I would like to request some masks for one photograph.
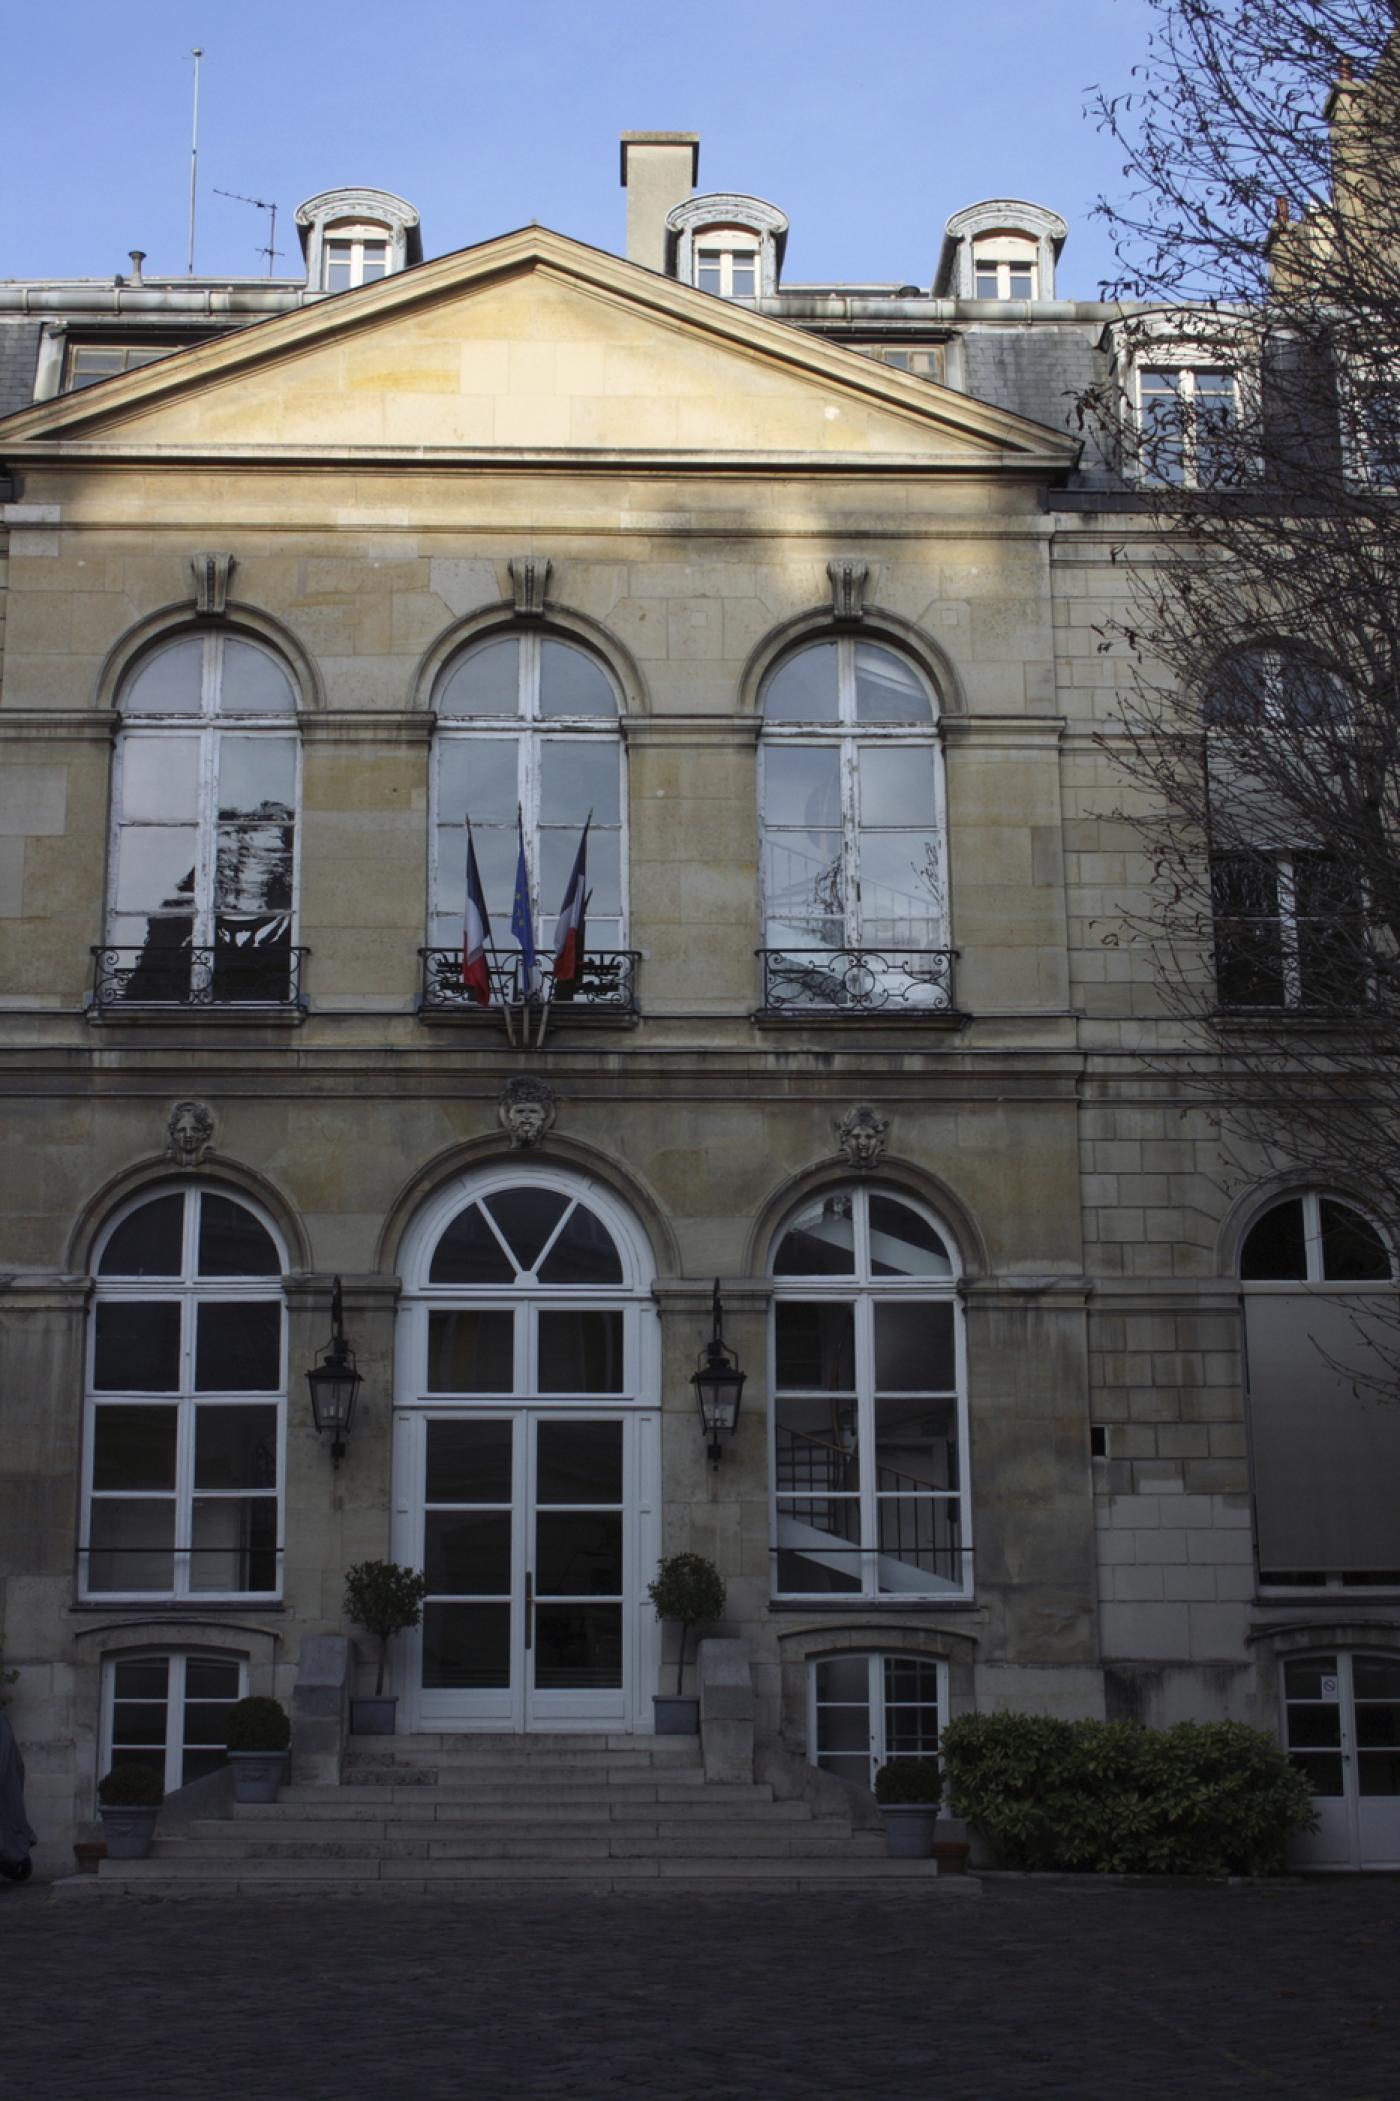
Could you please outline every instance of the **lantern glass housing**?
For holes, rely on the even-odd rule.
[[[714,1329],[711,1340],[706,1344],[692,1378],[711,1463],[717,1465],[722,1454],[721,1437],[733,1435],[737,1426],[746,1375],[739,1367],[736,1355],[724,1342],[722,1331],[722,1307],[716,1279],[713,1300]]]
[[[332,1462],[338,1466],[343,1455],[362,1378],[356,1367],[354,1353],[344,1336],[341,1283],[336,1277],[332,1302],[332,1338],[315,1366],[306,1374],[314,1424],[318,1433],[333,1432]]]

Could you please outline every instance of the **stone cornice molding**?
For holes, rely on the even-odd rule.
[[[760,718],[753,716],[683,716],[622,717],[621,727],[624,740],[629,746],[660,745],[670,747],[725,748],[749,749],[756,745],[762,725]]]

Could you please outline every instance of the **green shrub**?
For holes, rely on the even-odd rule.
[[[657,1576],[648,1587],[648,1595],[660,1619],[678,1622],[682,1630],[677,1668],[676,1694],[681,1694],[687,1642],[691,1628],[721,1617],[725,1608],[726,1588],[718,1569],[705,1557],[689,1552],[665,1558],[659,1565]]]
[[[235,1703],[229,1711],[226,1727],[226,1746],[229,1751],[265,1753],[284,1751],[290,1743],[290,1722],[285,1710],[277,1700],[262,1696],[248,1696]]]
[[[112,1768],[99,1783],[98,1798],[101,1805],[115,1807],[157,1807],[164,1801],[164,1790],[160,1776],[148,1766],[131,1763]]]
[[[395,1562],[376,1560],[353,1565],[347,1572],[344,1608],[347,1617],[378,1639],[379,1647],[376,1697],[382,1696],[388,1643],[395,1634],[418,1626],[427,1585],[423,1575]]]
[[[940,1802],[942,1794],[942,1775],[937,1761],[919,1758],[898,1758],[884,1763],[876,1770],[874,1792],[880,1804],[934,1807]]]
[[[1209,1875],[1278,1873],[1283,1869],[1287,1837],[1314,1824],[1307,1782],[1269,1735],[1236,1722],[1183,1723],[1159,1732],[1131,1722],[1067,1721],[1027,1715],[962,1716],[947,1725],[939,1741],[950,1795],[958,1813],[981,1830],[1001,1866],[1025,1870]]]

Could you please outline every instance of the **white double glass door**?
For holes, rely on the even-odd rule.
[[[656,1621],[642,1594],[656,1563],[659,1540],[659,1422],[655,1413],[570,1407],[478,1407],[406,1411],[399,1421],[399,1557],[423,1569],[428,1586],[421,1627],[413,1641],[410,1697],[416,1727],[513,1731],[648,1728],[656,1665]]]
[[[1400,1869],[1400,1655],[1339,1652],[1286,1660],[1283,1672],[1286,1743],[1293,1763],[1309,1777],[1319,1828],[1295,1839],[1290,1850],[1295,1866],[1341,1869]]]

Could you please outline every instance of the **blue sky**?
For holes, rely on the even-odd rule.
[[[397,191],[421,210],[426,253],[442,253],[535,219],[603,248],[622,248],[626,197],[619,187],[617,134],[626,128],[700,131],[700,190],[736,189],[770,198],[792,221],[785,274],[792,280],[867,278],[929,283],[947,215],[987,195],[1022,196],[1058,209],[1072,226],[1059,291],[1090,298],[1112,264],[1089,210],[1097,194],[1118,184],[1120,156],[1081,113],[1090,83],[1123,87],[1147,40],[1145,0],[887,0],[875,6],[837,0],[709,0],[703,9],[655,0],[403,0],[370,8],[358,0],[130,0],[68,0],[65,6],[10,8],[6,23],[5,276],[98,275],[127,269],[127,250],[144,247],[152,275],[185,269],[192,45],[203,45],[197,264],[200,275],[261,271],[266,215],[212,194],[222,188],[278,202],[279,273],[297,270],[294,205],[322,189],[356,182]]]

